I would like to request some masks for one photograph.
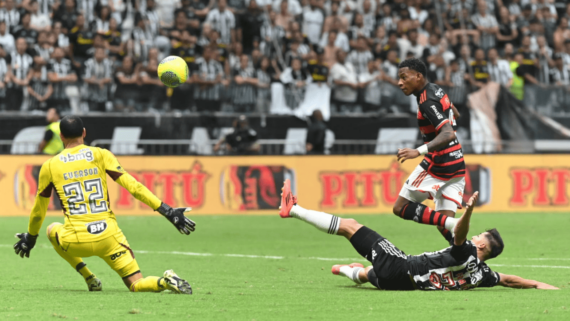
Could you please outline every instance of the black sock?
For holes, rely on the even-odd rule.
[[[451,231],[447,230],[448,229],[444,229],[440,231],[440,232],[448,242],[450,246],[454,244],[454,239],[452,234]]]

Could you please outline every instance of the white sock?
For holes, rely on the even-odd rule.
[[[453,235],[454,233],[454,229],[459,219],[458,218],[448,217],[445,222],[444,225],[445,229],[446,229],[452,232]]]
[[[318,229],[322,231],[327,233],[336,235],[338,231],[340,223],[340,218],[333,215],[321,212],[305,209],[298,205],[294,205],[291,210],[290,213],[291,216],[297,218],[306,222],[314,226]]]
[[[364,269],[365,268],[360,267],[356,267],[352,268],[349,266],[342,266],[339,271],[339,275],[340,274],[350,279],[356,283],[360,284],[364,283],[360,280],[359,275],[360,271]]]

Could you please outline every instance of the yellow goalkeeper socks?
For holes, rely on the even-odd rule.
[[[147,277],[136,281],[131,285],[130,290],[133,292],[160,292],[166,290],[166,284],[163,277],[149,276]]]

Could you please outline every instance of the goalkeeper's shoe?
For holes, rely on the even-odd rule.
[[[192,294],[192,289],[190,285],[186,280],[182,279],[172,270],[165,271],[163,276],[168,289],[176,293],[185,294]]]
[[[86,279],[86,281],[88,288],[89,291],[102,291],[102,284],[100,280],[93,274],[91,276]]]
[[[351,268],[359,267],[361,268],[365,267],[362,264],[358,263],[351,263],[353,264],[345,265],[347,264],[342,265],[342,264],[337,265],[333,265],[331,271],[334,275],[339,275],[340,271],[340,268],[344,266],[348,266]]]
[[[289,179],[286,179],[282,188],[281,199],[280,208],[279,206],[280,211],[279,213],[282,218],[291,217],[290,214],[291,209],[297,202],[297,197],[292,194],[291,188],[291,184]]]

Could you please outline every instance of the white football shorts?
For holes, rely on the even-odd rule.
[[[428,198],[434,201],[436,211],[449,210],[456,212],[458,208],[462,208],[462,202],[465,185],[465,178],[461,177],[453,178],[447,181],[442,180],[435,178],[420,166],[418,165],[411,174],[401,190],[399,195],[412,202],[421,203]]]

